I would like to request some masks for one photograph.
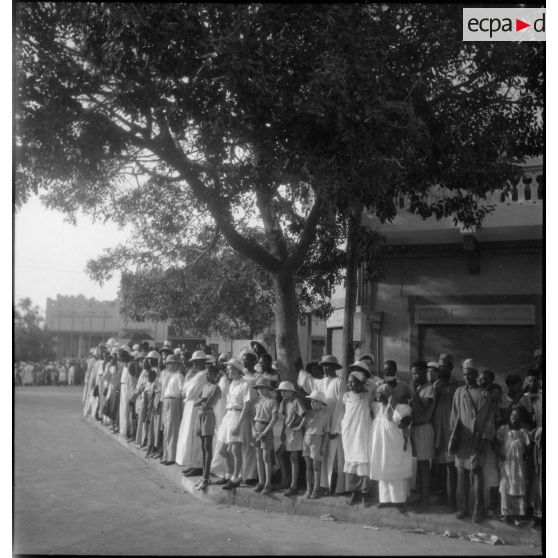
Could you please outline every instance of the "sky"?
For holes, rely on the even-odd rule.
[[[93,297],[100,300],[112,300],[116,298],[119,285],[119,275],[115,274],[113,278],[102,286],[90,279],[85,270],[87,261],[98,256],[107,248],[113,247],[127,239],[127,232],[119,229],[115,224],[92,223],[90,218],[83,215],[78,217],[76,226],[64,221],[64,213],[45,208],[37,197],[33,197],[15,216],[14,260],[14,295],[16,301],[27,296],[44,311],[47,297],[56,298],[56,294],[67,295],[77,295],[82,294],[88,298]]]

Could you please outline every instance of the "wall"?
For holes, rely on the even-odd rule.
[[[383,263],[385,272],[384,280],[376,286],[371,309],[384,313],[380,339],[379,360],[394,359],[402,370],[408,370],[410,360],[414,357],[412,349],[413,334],[411,321],[410,304],[411,297],[420,297],[420,304],[440,304],[440,297],[451,297],[455,301],[455,297],[487,297],[477,302],[489,303],[504,295],[542,295],[542,253],[538,251],[525,252],[509,250],[508,252],[483,250],[481,245],[480,275],[468,274],[466,259],[463,254],[456,253],[452,255],[435,254],[416,256],[400,254],[394,255]],[[540,309],[537,313],[540,327]]]

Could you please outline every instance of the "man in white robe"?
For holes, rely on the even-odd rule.
[[[198,416],[197,408],[194,405],[207,381],[207,372],[206,370],[207,356],[203,351],[199,350],[195,351],[190,361],[193,366],[193,370],[189,372],[184,381],[182,392],[184,404],[176,452],[176,464],[186,467],[182,473],[186,476],[194,476],[202,474],[202,465],[201,442],[200,437],[195,435],[196,423]]]

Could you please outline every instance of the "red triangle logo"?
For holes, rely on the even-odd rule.
[[[516,31],[520,31],[530,26],[531,25],[521,20],[516,18],[515,22],[516,26]]]

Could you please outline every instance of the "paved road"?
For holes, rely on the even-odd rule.
[[[291,516],[216,505],[180,493],[160,479],[155,471],[81,419],[80,389],[73,387],[17,387],[15,397],[15,424],[14,553],[174,555],[210,554],[237,555],[241,554],[400,555],[512,555],[541,554],[536,548],[515,546],[492,546],[429,535],[409,534],[387,529],[379,531],[366,530],[360,525],[324,522],[309,517]]]

